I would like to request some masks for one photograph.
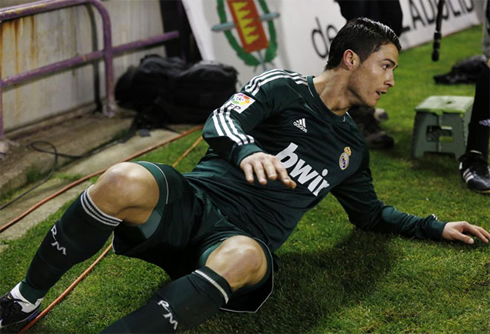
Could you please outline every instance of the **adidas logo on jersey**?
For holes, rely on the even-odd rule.
[[[304,132],[307,133],[306,122],[305,123],[305,118],[301,118],[303,119],[299,119],[293,122],[294,127],[295,126]]]

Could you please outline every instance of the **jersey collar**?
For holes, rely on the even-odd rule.
[[[307,78],[309,91],[314,102],[315,106],[321,113],[321,115],[325,117],[330,122],[343,123],[347,121],[347,117],[350,117],[346,114],[342,116],[339,116],[334,113],[324,104],[316,90],[313,81],[314,76],[308,76]]]

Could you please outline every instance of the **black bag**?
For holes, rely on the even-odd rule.
[[[164,127],[169,124],[199,124],[204,123],[212,111],[220,106],[225,102],[236,92],[237,78],[237,72],[233,67],[213,62],[202,61],[193,65],[187,64],[179,58],[164,58],[158,55],[148,55],[143,58],[138,67],[132,66],[118,79],[115,90],[115,97],[119,106],[137,111],[133,125],[136,129]]]
[[[435,75],[434,79],[437,84],[475,84],[479,75],[487,66],[487,58],[483,55],[479,56],[473,56],[465,59],[458,62],[452,67],[450,72],[446,74],[439,75]]]

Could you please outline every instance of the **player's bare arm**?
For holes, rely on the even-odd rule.
[[[275,156],[262,152],[258,152],[248,156],[241,161],[240,166],[244,173],[247,182],[252,183],[254,182],[254,174],[257,178],[258,182],[262,185],[267,184],[267,179],[274,180],[279,179],[283,184],[292,189],[296,188],[296,183],[289,177],[288,173],[279,160]]]
[[[470,224],[465,221],[459,221],[457,222],[448,222],[443,230],[442,237],[447,240],[451,241],[456,240],[461,241],[468,244],[474,244],[474,239],[470,236],[474,236],[476,237],[485,243],[489,243],[490,237],[490,233],[481,227]]]

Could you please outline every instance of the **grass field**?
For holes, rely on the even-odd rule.
[[[221,314],[191,332],[196,333],[490,333],[490,246],[478,241],[472,246],[457,243],[424,241],[365,232],[355,229],[333,196],[328,196],[319,206],[307,214],[278,254],[281,258],[281,270],[276,274],[275,291],[269,300],[256,315]],[[474,85],[436,86],[432,78],[436,74],[446,73],[456,61],[480,53],[481,27],[475,27],[443,39],[440,62],[434,63],[430,60],[431,48],[429,44],[402,52],[396,74],[396,87],[383,97],[379,106],[389,111],[390,120],[382,126],[395,137],[396,147],[390,151],[371,151],[371,165],[377,193],[381,200],[403,211],[422,216],[434,213],[442,220],[467,220],[490,230],[490,198],[468,191],[460,178],[456,160],[450,155],[427,154],[421,159],[410,159],[411,137],[415,106],[430,95],[474,95]],[[137,260],[115,256],[111,252],[67,298],[31,329],[29,333],[98,333],[107,325],[142,305],[168,278],[161,269]],[[0,291],[7,291],[22,278],[41,240],[61,214],[60,210],[19,240],[9,242],[9,247],[1,254]],[[172,164],[195,140],[200,133],[196,133],[140,158]],[[86,262],[76,266],[48,293],[43,304],[48,306],[90,263]],[[176,169],[189,172],[206,150],[206,143],[201,143]]]

